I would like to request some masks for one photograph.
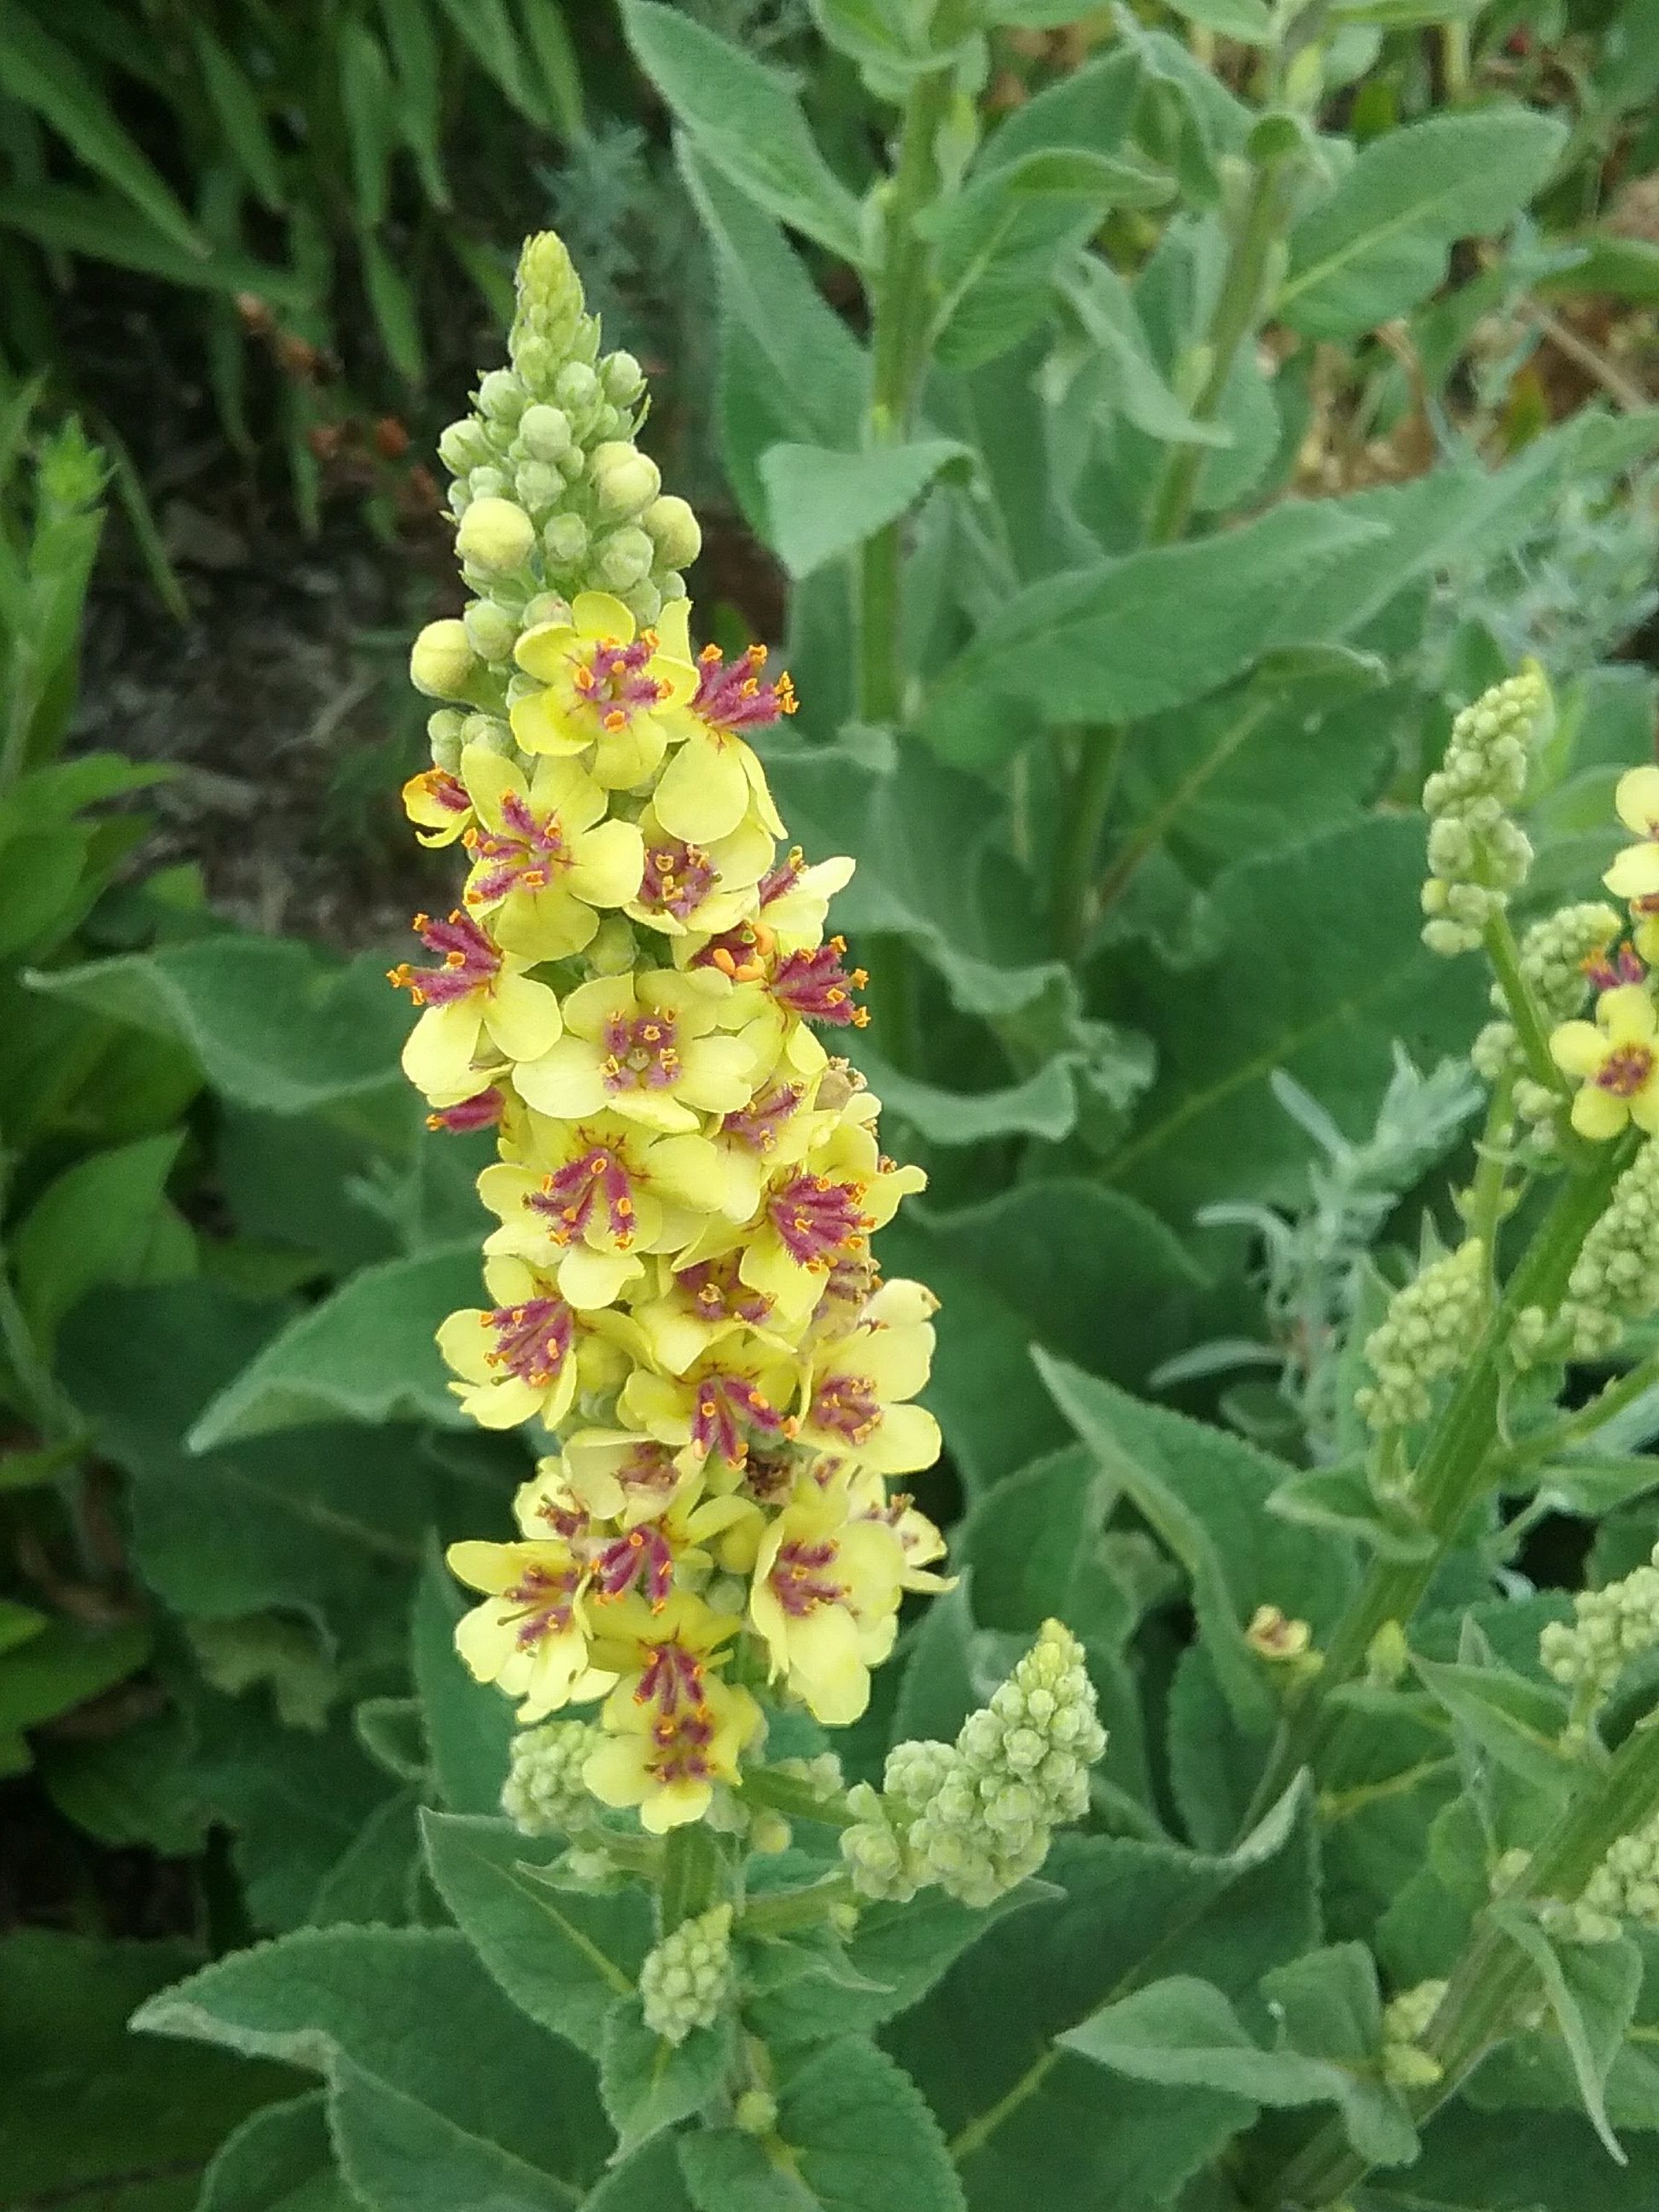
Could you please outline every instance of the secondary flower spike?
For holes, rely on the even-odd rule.
[[[853,864],[789,847],[757,745],[797,702],[759,646],[732,656],[696,645],[679,568],[698,551],[696,520],[635,445],[644,380],[627,355],[605,356],[562,245],[545,234],[524,249],[509,366],[483,377],[472,413],[442,434],[468,607],[416,641],[411,679],[433,698],[432,763],[403,794],[417,836],[465,861],[454,912],[416,925],[435,963],[392,971],[421,1010],[403,1060],[440,1131],[495,1130],[499,1156],[478,1182],[490,1214],[480,1304],[448,1317],[437,1338],[463,1407],[487,1428],[528,1427],[544,1456],[517,1500],[517,1534],[454,1545],[450,1567],[479,1597],[456,1634],[467,1666],[520,1702],[507,1808],[528,1827],[582,1830],[580,1807],[630,1808],[655,1833],[716,1813],[766,1733],[759,1689],[835,1725],[857,1719],[894,1640],[902,1592],[939,1588],[940,1534],[892,1481],[929,1466],[941,1439],[924,1407],[937,1302],[921,1284],[883,1280],[872,1241],[924,1176],[881,1152],[878,1102],[834,1043],[863,1023],[862,975],[826,916]],[[672,1939],[654,1958],[665,2033],[695,2026],[703,1995]],[[714,1979],[724,1929],[702,1929]]]

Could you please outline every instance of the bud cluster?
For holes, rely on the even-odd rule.
[[[1375,1431],[1409,1426],[1428,1419],[1432,1409],[1432,1387],[1459,1367],[1480,1323],[1489,1291],[1486,1250],[1480,1239],[1471,1239],[1433,1261],[1393,1296],[1383,1320],[1367,1339],[1364,1353],[1376,1381],[1355,1392],[1356,1409]]]
[[[932,1882],[969,1905],[984,1907],[1042,1867],[1055,1826],[1080,1817],[1088,1806],[1089,1771],[1106,1747],[1080,1644],[1063,1626],[1052,1620],[986,1706],[968,1717],[952,1746],[931,1741],[902,1743],[888,1755],[880,1796],[865,1784],[850,1794],[860,1822],[843,1832],[842,1849],[855,1888],[866,1896],[904,1899]]]
[[[1381,2062],[1384,2078],[1394,2088],[1407,2091],[1431,2087],[1441,2079],[1443,2069],[1421,2046],[1422,2039],[1446,1995],[1447,1981],[1431,1978],[1400,1992],[1383,2008]]]
[[[1632,1920],[1659,1932],[1659,1814],[1655,1815],[1635,1831],[1617,1839],[1586,1887],[1582,1901],[1585,1906],[1615,1921]]]
[[[639,1984],[646,2027],[665,2040],[678,2046],[695,2031],[714,2026],[730,1999],[735,1983],[730,1940],[732,1918],[732,1905],[722,1903],[681,1923],[648,1954],[641,1968]]]
[[[1476,948],[1486,927],[1506,909],[1510,898],[1524,881],[1533,859],[1531,844],[1512,815],[1526,788],[1534,745],[1552,707],[1547,682],[1537,664],[1528,664],[1517,675],[1492,688],[1455,717],[1443,764],[1425,782],[1422,804],[1431,820],[1428,844],[1429,877],[1423,886],[1424,942],[1437,953],[1452,955]]]
[[[599,1741],[599,1732],[588,1723],[569,1720],[547,1723],[516,1732],[511,1745],[509,1771],[501,1792],[501,1810],[527,1835],[572,1834],[590,1825],[599,1809],[583,1779],[582,1768]]]
[[[1628,1664],[1659,1645],[1659,1546],[1651,1560],[1620,1580],[1598,1589],[1581,1591],[1574,1597],[1574,1621],[1551,1623],[1543,1631],[1539,1649],[1542,1665],[1554,1680],[1574,1692],[1575,1713],[1588,1716],[1607,1697]]]
[[[1659,1139],[1650,1139],[1615,1183],[1607,1207],[1589,1232],[1571,1271],[1559,1318],[1568,1354],[1580,1359],[1605,1358],[1617,1348],[1630,1324],[1644,1320],[1659,1308]]]

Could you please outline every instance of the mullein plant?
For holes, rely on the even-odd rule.
[[[921,1282],[882,1279],[871,1240],[924,1176],[882,1153],[877,1097],[824,1040],[862,1022],[860,973],[826,916],[853,864],[790,848],[751,737],[793,711],[792,688],[757,646],[733,659],[695,644],[682,572],[699,551],[697,520],[634,441],[645,412],[641,373],[627,354],[605,355],[565,248],[549,233],[524,248],[508,366],[483,377],[471,414],[443,433],[467,609],[422,631],[410,655],[413,683],[432,698],[432,765],[405,787],[405,808],[424,843],[460,848],[468,872],[454,912],[414,924],[435,963],[392,971],[420,1011],[403,1058],[438,1130],[496,1130],[499,1155],[478,1185],[496,1225],[483,1243],[484,1303],[447,1319],[438,1340],[464,1409],[487,1429],[525,1428],[549,1446],[516,1499],[517,1536],[454,1544],[449,1565],[478,1598],[456,1631],[465,1663],[518,1705],[504,1809],[526,1834],[566,1837],[569,1878],[601,1880],[622,1867],[662,1881],[661,1942],[641,1982],[647,2025],[675,2045],[728,2004],[748,1854],[781,1849],[793,1816],[842,1831],[842,1852],[805,1907],[848,1923],[861,1899],[906,1899],[927,1883],[986,1904],[1036,1870],[1054,1824],[1081,1814],[1103,1742],[1078,1644],[1055,1623],[955,1744],[901,1745],[883,1789],[844,1793],[834,1754],[769,1759],[768,1731],[791,1711],[829,1729],[857,1721],[895,1639],[902,1595],[945,1588],[941,1534],[896,1484],[935,1461],[940,1433],[917,1399],[929,1376],[936,1300]]]

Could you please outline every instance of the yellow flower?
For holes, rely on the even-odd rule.
[[[495,1304],[485,1310],[463,1310],[449,1316],[436,1332],[440,1353],[459,1379],[449,1385],[469,1415],[487,1428],[508,1428],[537,1418],[553,1429],[565,1418],[576,1395],[579,1364],[579,1316],[552,1281],[514,1256],[500,1255],[486,1261],[485,1285]]]
[[[672,937],[718,935],[757,909],[760,884],[772,864],[775,840],[757,822],[746,819],[729,836],[701,846],[674,836],[662,826],[653,807],[646,807],[639,824],[644,848],[643,872],[635,896],[625,908],[630,918]]]
[[[822,1491],[809,1480],[768,1529],[757,1559],[750,1599],[750,1617],[770,1653],[771,1670],[826,1725],[848,1725],[865,1711],[870,1694],[870,1668],[886,1657],[894,1641],[904,1559],[898,1536],[883,1520],[850,1517],[846,1485],[838,1482]]]
[[[518,1716],[521,1722],[535,1722],[580,1696],[594,1696],[614,1678],[594,1674],[588,1663],[588,1641],[581,1601],[585,1574],[566,1545],[557,1541],[501,1543],[471,1540],[453,1544],[446,1556],[456,1577],[487,1597],[457,1624],[454,1641],[463,1659],[477,1680],[495,1683],[508,1695],[525,1701]]]
[[[905,1589],[936,1593],[956,1586],[957,1577],[933,1571],[933,1563],[946,1555],[945,1540],[937,1526],[915,1506],[913,1499],[906,1493],[888,1493],[884,1478],[869,1468],[861,1468],[849,1476],[848,1487],[854,1518],[877,1520],[892,1531],[898,1541],[903,1559],[902,1585]]]
[[[559,959],[586,947],[600,926],[595,908],[623,906],[638,890],[644,855],[640,830],[629,822],[605,819],[606,795],[575,761],[555,757],[539,761],[529,780],[517,766],[486,747],[474,744],[462,755],[462,777],[478,819],[465,837],[473,861],[464,894],[469,908],[490,915],[490,933],[503,949],[532,961]]]
[[[489,1080],[495,1059],[533,1060],[546,1054],[562,1032],[559,1002],[554,991],[523,973],[529,962],[502,952],[470,917],[458,911],[443,922],[419,914],[413,923],[428,949],[444,957],[441,969],[416,969],[405,963],[389,971],[389,979],[423,1010],[404,1048],[401,1064],[409,1079],[434,1104],[453,1104],[478,1092]],[[480,1047],[493,1048],[493,1059],[484,1061]]]
[[[514,1070],[519,1093],[535,1111],[559,1118],[581,1119],[608,1109],[648,1127],[668,1133],[696,1130],[698,1112],[724,1114],[740,1109],[751,1097],[754,1053],[750,1042],[725,1032],[724,1007],[694,980],[665,969],[598,978],[576,988],[563,1003],[564,1035],[541,1057]]]
[[[767,725],[794,711],[795,699],[787,674],[770,683],[763,677],[767,651],[756,645],[728,668],[718,647],[708,646],[699,654],[695,696],[667,720],[667,734],[678,746],[657,785],[653,801],[660,823],[673,836],[700,845],[730,836],[745,821],[755,822],[775,838],[785,835],[760,762],[740,732]]]
[[[1616,788],[1615,803],[1621,821],[1641,842],[1620,853],[1603,878],[1604,884],[1618,896],[1629,901],[1637,925],[1632,939],[1638,955],[1650,964],[1659,964],[1659,767],[1646,765],[1626,772]]]
[[[710,1460],[725,1470],[742,1468],[752,1443],[763,1445],[791,1435],[793,1424],[786,1410],[797,1386],[797,1364],[763,1336],[744,1330],[723,1336],[682,1375],[662,1376],[641,1367],[629,1376],[618,1400],[618,1416],[680,1453],[682,1465],[697,1467]]]
[[[630,1431],[589,1427],[568,1436],[561,1456],[538,1462],[538,1480],[559,1480],[589,1513],[627,1527],[659,1516],[681,1490],[699,1486],[700,1475],[680,1469],[670,1448],[654,1439]]]
[[[708,1139],[695,1133],[660,1135],[617,1115],[601,1115],[570,1123],[533,1115],[531,1158],[524,1164],[497,1164],[482,1172],[478,1196],[503,1224],[486,1242],[485,1251],[512,1253],[554,1271],[562,1296],[581,1310],[606,1306],[642,1271],[639,1255],[677,1252],[692,1240],[726,1193],[726,1176],[719,1154]]]
[[[935,1336],[928,1317],[938,1304],[922,1285],[901,1279],[885,1285],[866,1301],[851,1325],[812,1346],[800,1441],[826,1453],[842,1455],[887,1475],[924,1469],[937,1458],[942,1442],[937,1422],[924,1408],[908,1403],[927,1383]]]
[[[1659,1050],[1655,1049],[1659,1018],[1645,986],[1631,982],[1603,992],[1598,1000],[1595,1022],[1570,1021],[1557,1027],[1551,1038],[1551,1052],[1559,1067],[1581,1083],[1571,1108],[1571,1121],[1581,1135],[1600,1142],[1619,1135],[1632,1121],[1649,1133],[1659,1132]]]
[[[849,884],[856,868],[854,860],[842,855],[808,866],[799,847],[792,848],[785,860],[763,879],[759,887],[759,919],[772,933],[782,954],[814,948],[823,943],[830,900]]]
[[[739,1277],[740,1253],[738,1232],[726,1229],[725,1249],[711,1258],[659,1264],[658,1295],[636,1302],[632,1311],[653,1363],[669,1375],[681,1375],[723,1339],[745,1328],[769,1334],[774,1300],[746,1285]]]
[[[830,1120],[829,1111],[820,1111],[810,1102],[824,1089],[821,1075],[771,1080],[740,1108],[726,1113],[710,1136],[725,1169],[728,1186],[721,1212],[738,1221],[750,1220],[759,1207],[767,1176],[802,1157]]]
[[[586,1788],[602,1802],[615,1808],[637,1807],[643,1828],[658,1835],[705,1815],[717,1784],[732,1784],[738,1781],[742,1752],[759,1736],[763,1724],[760,1709],[748,1691],[707,1676],[699,1697],[684,1696],[666,1709],[624,1683],[612,1691],[601,1712],[606,1738],[589,1754],[582,1773]]]
[[[882,1155],[872,1127],[880,1103],[867,1091],[850,1097],[841,1119],[807,1154],[797,1170],[781,1176],[767,1192],[757,1221],[746,1231],[739,1273],[744,1282],[772,1300],[783,1320],[804,1320],[817,1302],[828,1274],[866,1253],[870,1234],[890,1222],[903,1196],[926,1188],[927,1176],[918,1166],[898,1167]],[[692,1261],[702,1256],[699,1246],[690,1247],[684,1257]]]
[[[592,750],[592,774],[606,789],[633,788],[656,773],[667,746],[664,712],[694,696],[698,680],[684,635],[690,609],[680,600],[664,611],[661,631],[637,635],[634,617],[621,601],[603,592],[578,593],[568,623],[543,623],[524,632],[514,648],[519,666],[544,686],[511,708],[513,733],[522,750],[534,755],[576,755]]]
[[[417,828],[417,842],[431,848],[452,844],[472,824],[472,801],[462,783],[444,770],[434,767],[412,776],[403,787],[402,798],[406,816]]]

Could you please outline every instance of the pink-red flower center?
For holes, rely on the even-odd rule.
[[[600,1218],[618,1249],[626,1249],[633,1241],[635,1212],[629,1170],[613,1147],[598,1144],[564,1166],[544,1176],[541,1189],[528,1195],[526,1206],[544,1219],[554,1241],[562,1245],[581,1237]]]
[[[602,1072],[607,1090],[614,1093],[634,1090],[652,1091],[671,1088],[681,1073],[675,1018],[669,1013],[648,1013],[635,1017],[613,1016],[605,1024],[603,1039],[605,1057]]]
[[[647,848],[638,902],[648,911],[664,914],[684,924],[697,911],[717,882],[717,872],[705,851],[696,846],[669,839]]]
[[[830,1571],[837,1563],[837,1550],[834,1542],[827,1539],[812,1543],[797,1540],[781,1543],[769,1579],[774,1593],[784,1611],[797,1618],[807,1616],[819,1605],[839,1603],[847,1595],[846,1585],[835,1580]]]
[[[457,911],[444,921],[434,921],[425,914],[416,914],[411,925],[429,952],[442,955],[443,965],[438,969],[416,969],[404,962],[388,971],[388,980],[397,988],[409,989],[413,1003],[418,1007],[446,1006],[493,985],[501,966],[501,954],[481,928],[465,915]]]
[[[502,829],[497,833],[475,828],[466,832],[462,841],[475,857],[475,873],[465,891],[469,902],[476,903],[498,900],[514,890],[534,893],[546,888],[558,872],[570,866],[570,857],[557,816],[550,813],[538,819],[525,799],[516,792],[508,792],[501,804]]]
[[[1626,1098],[1638,1095],[1652,1079],[1656,1063],[1654,1049],[1645,1043],[1632,1042],[1612,1049],[1603,1060],[1594,1079],[1595,1085],[1617,1097]]]
[[[486,1356],[488,1364],[538,1389],[545,1389],[556,1380],[571,1351],[575,1318],[571,1308],[561,1298],[541,1296],[513,1307],[489,1310],[481,1315],[482,1325],[495,1334],[495,1346]]]
[[[781,1184],[768,1199],[768,1214],[787,1250],[799,1265],[825,1273],[837,1256],[861,1249],[872,1223],[860,1210],[862,1185],[838,1182],[827,1177],[801,1171]]]
[[[614,639],[601,639],[593,649],[591,661],[574,669],[574,682],[587,703],[597,710],[606,729],[615,731],[625,727],[635,714],[648,710],[662,696],[665,687],[644,672],[652,659],[657,640],[648,630],[627,646]]]

